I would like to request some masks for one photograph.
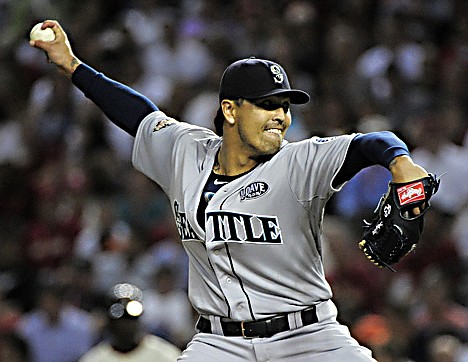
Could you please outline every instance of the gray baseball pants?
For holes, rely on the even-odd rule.
[[[314,324],[297,328],[287,331],[278,333],[268,338],[255,338],[249,339],[242,337],[228,337],[214,333],[197,333],[177,361],[186,362],[237,362],[244,361],[261,362],[272,361],[295,362],[307,361],[314,362],[364,362],[377,361],[372,358],[370,350],[360,345],[350,334],[348,328],[336,321],[336,309],[330,300],[317,308],[319,322]],[[212,320],[213,330],[218,330]]]

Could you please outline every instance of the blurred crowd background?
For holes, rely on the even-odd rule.
[[[28,46],[28,32],[37,21],[58,18],[68,34],[77,56],[91,66],[145,94],[168,114],[181,120],[213,128],[219,80],[225,67],[236,59],[252,56],[274,59],[285,67],[293,86],[307,91],[313,96],[309,105],[293,107],[293,123],[287,139],[294,141],[315,135],[330,136],[344,133],[392,130],[406,141],[416,162],[437,175],[444,174],[440,190],[433,200],[418,249],[396,266],[397,272],[375,268],[358,249],[363,219],[370,218],[380,196],[386,191],[389,172],[378,165],[362,171],[331,199],[325,218],[325,266],[341,319],[360,342],[372,348],[379,362],[467,362],[468,300],[468,22],[468,2],[461,0],[107,0],[0,0],[0,233],[0,361],[74,361],[104,337],[102,299],[112,284],[129,281],[144,290],[146,310],[141,320],[149,332],[162,337],[183,348],[194,333],[195,315],[187,300],[187,258],[178,238],[166,197],[157,186],[130,167],[132,138],[111,124],[95,106],[74,88],[69,80],[48,63],[43,52]]]

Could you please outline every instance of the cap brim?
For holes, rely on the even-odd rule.
[[[253,95],[246,96],[242,97],[248,100],[253,100],[270,96],[277,95],[282,95],[290,98],[291,104],[304,104],[310,101],[310,97],[309,94],[301,90],[293,89],[275,89],[267,92]]]

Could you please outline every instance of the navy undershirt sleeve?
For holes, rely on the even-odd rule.
[[[349,180],[361,170],[366,167],[378,164],[388,168],[390,163],[395,157],[403,155],[409,155],[409,150],[405,143],[392,132],[388,131],[382,131],[357,135],[351,142],[349,149],[344,162],[333,182],[333,186],[337,186]]]
[[[131,135],[135,137],[139,125],[146,116],[159,108],[146,97],[129,87],[123,84],[113,80],[98,72],[86,64],[80,64],[73,73],[72,77],[72,81],[76,87],[82,91],[84,95],[95,103],[111,121]]]

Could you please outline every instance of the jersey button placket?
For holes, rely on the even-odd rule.
[[[233,317],[237,319],[244,319],[249,318],[247,311],[241,304],[245,305],[246,297],[237,278],[232,273],[232,269],[228,255],[227,255],[224,241],[209,241],[213,239],[212,231],[210,231],[210,224],[207,222],[207,239],[206,247],[212,267],[217,279],[222,292],[229,306],[232,306]],[[208,208],[217,209],[219,206],[215,203],[208,206]]]

